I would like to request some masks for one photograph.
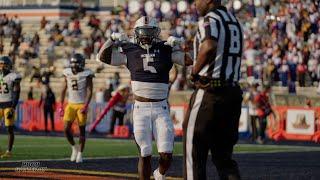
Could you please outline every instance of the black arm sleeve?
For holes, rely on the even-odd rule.
[[[20,95],[20,90],[16,91],[13,91],[12,98],[12,108],[16,108],[17,105],[19,101]]]
[[[97,60],[107,64],[111,64],[112,52],[113,47],[113,43],[109,38],[106,43],[102,46],[98,53],[97,58]]]

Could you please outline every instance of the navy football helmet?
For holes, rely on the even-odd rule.
[[[143,16],[136,21],[134,28],[134,33],[136,42],[141,45],[151,45],[154,40],[158,38],[161,31],[159,27],[156,19],[145,16]]]
[[[79,53],[77,53],[73,55],[70,60],[70,64],[71,70],[74,72],[72,73],[77,73],[83,71],[85,66],[85,59],[83,55]]]
[[[12,69],[13,68],[13,64],[11,58],[7,56],[2,56],[0,59],[0,72],[5,74],[9,73]]]

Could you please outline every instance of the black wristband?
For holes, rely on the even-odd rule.
[[[193,82],[195,82],[199,80],[200,78],[201,77],[197,74],[191,74],[190,76],[190,80]]]

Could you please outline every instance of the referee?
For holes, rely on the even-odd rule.
[[[238,139],[238,127],[241,110],[242,96],[242,92],[238,84],[240,73],[240,68],[243,44],[243,35],[241,27],[236,17],[221,5],[221,0],[196,0],[196,7],[199,13],[202,17],[199,21],[198,31],[194,40],[194,52],[196,60],[190,78],[196,84],[196,89],[191,98],[186,118],[183,124],[184,132],[184,179],[191,180],[206,180],[206,165],[209,149],[211,152],[212,160],[217,169],[220,179],[224,180],[231,179],[233,180],[240,179],[239,169],[237,163],[232,159],[233,147],[236,143]]]

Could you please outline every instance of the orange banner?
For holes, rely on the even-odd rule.
[[[277,106],[273,108],[276,114],[276,119],[272,115],[268,119],[268,129],[267,131],[269,138],[273,139],[277,141],[282,140],[292,140],[311,141],[320,142],[320,108],[313,108],[295,107]]]

